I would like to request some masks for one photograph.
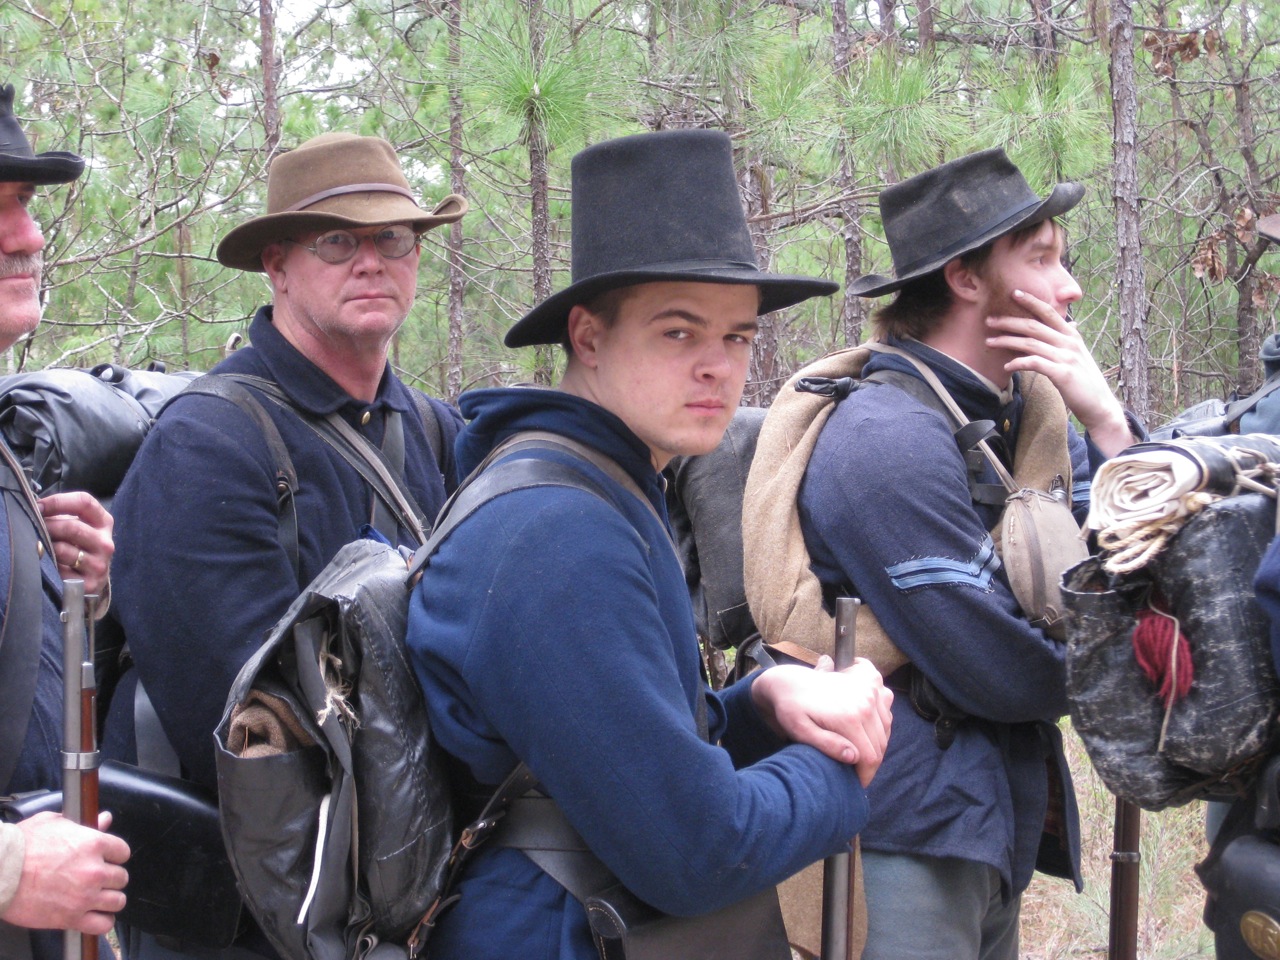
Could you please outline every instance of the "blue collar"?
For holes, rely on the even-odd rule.
[[[374,402],[366,404],[352,397],[330,377],[303,354],[274,327],[272,305],[259,307],[251,323],[249,338],[266,375],[275,381],[298,407],[311,413],[322,416],[348,408],[360,411],[384,406],[404,414],[412,414],[414,407],[406,389],[392,374],[388,363],[382,376]]]

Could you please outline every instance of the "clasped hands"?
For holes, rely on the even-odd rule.
[[[883,759],[891,729],[893,692],[884,686],[882,677],[869,660],[859,658],[848,669],[836,671],[830,658],[823,655],[815,669],[784,664],[765,670],[752,684],[752,700],[760,714],[777,735],[792,741],[812,746],[836,761],[853,765],[864,787],[870,783]]]

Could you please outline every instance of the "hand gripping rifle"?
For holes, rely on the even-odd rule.
[[[828,856],[824,862],[821,937],[821,957],[825,960],[849,960],[852,935],[855,864],[849,851]],[[852,666],[856,653],[855,628],[856,613],[861,601],[854,598],[841,597],[836,600],[834,664],[837,671]]]
[[[97,597],[85,595],[83,579],[67,579],[64,583],[61,619],[63,625],[64,653],[63,815],[74,822],[97,830],[99,800],[98,791],[98,773],[99,757],[96,733],[96,682],[93,659],[93,608]],[[64,960],[98,960],[98,937],[69,930],[64,933]]]

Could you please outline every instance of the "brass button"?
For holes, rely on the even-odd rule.
[[[42,559],[45,553],[45,549],[43,541],[37,541],[37,551],[38,557]]]
[[[1010,429],[1011,425],[1010,420],[1006,419],[1003,424],[1003,431],[1007,433]]]
[[[371,419],[371,411],[366,410],[363,414],[360,421],[362,426],[367,426]]]
[[[1259,957],[1269,960],[1280,958],[1280,923],[1264,912],[1255,909],[1248,911],[1242,916],[1239,924],[1242,937],[1249,948]]]

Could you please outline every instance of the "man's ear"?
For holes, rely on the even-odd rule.
[[[979,302],[985,291],[985,282],[977,271],[964,263],[963,258],[957,257],[947,262],[943,269],[943,275],[954,297],[959,301],[967,303]]]
[[[568,338],[573,350],[573,356],[587,367],[594,368],[597,364],[597,339],[604,328],[599,318],[581,305],[576,305],[570,309],[567,322],[567,330]]]
[[[284,252],[284,243],[276,242],[265,246],[260,254],[264,270],[274,288],[282,289],[285,282],[285,272],[283,268]]]

